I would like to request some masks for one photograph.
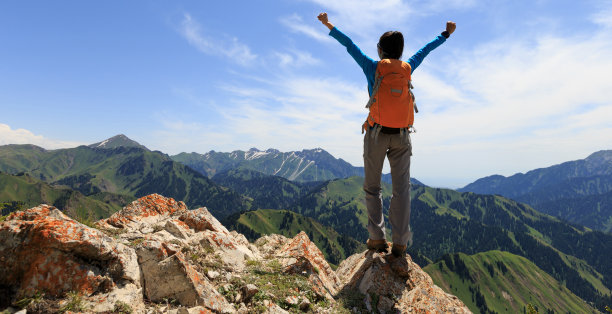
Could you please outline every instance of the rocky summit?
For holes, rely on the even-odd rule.
[[[242,234],[228,230],[204,208],[189,210],[184,203],[155,194],[138,199],[115,214],[90,226],[79,223],[52,206],[42,205],[9,215],[0,224],[0,309],[10,313],[25,310],[29,313],[80,312],[151,313],[280,313],[299,312],[322,313],[469,313],[467,307],[456,297],[443,292],[420,267],[408,257],[398,260],[389,255],[366,251],[349,257],[334,271],[321,252],[303,231],[292,239],[279,235],[267,235],[250,244]]]

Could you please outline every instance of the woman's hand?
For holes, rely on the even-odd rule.
[[[322,22],[322,24],[329,28],[331,31],[334,27],[334,25],[329,22],[328,19],[327,13],[323,12],[325,13],[320,13],[317,18]]]
[[[446,25],[446,31],[447,31],[449,35],[453,33],[455,31],[456,27],[456,23],[451,21],[448,21]]]

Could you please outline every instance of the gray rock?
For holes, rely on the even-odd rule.
[[[216,271],[212,270],[209,270],[207,273],[207,277],[212,280],[213,280],[219,277],[220,275],[220,273]]]
[[[250,301],[251,299],[259,290],[257,286],[253,284],[248,284],[242,287],[241,288],[241,294],[243,295],[243,299],[245,303],[251,302]]]

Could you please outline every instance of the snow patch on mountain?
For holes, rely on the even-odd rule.
[[[94,147],[99,148],[104,148],[105,146],[109,141],[109,139],[102,141],[101,143]]]

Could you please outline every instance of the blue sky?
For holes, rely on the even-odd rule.
[[[467,0],[435,1],[373,1],[272,0],[262,1],[2,1],[0,9],[0,144],[31,143],[50,149],[90,144],[121,133],[153,149],[167,153],[221,151],[276,148],[285,151],[319,147],[358,166],[362,164],[362,136],[359,128],[366,115],[366,79],[358,66],[316,18],[318,12],[328,12],[331,21],[374,59],[378,37],[386,30],[402,30],[406,39],[404,55],[406,59],[443,30],[446,21],[455,20],[458,29],[447,42],[431,53],[414,73],[413,80],[420,112],[416,115],[412,168],[412,175],[433,186],[460,187],[480,177],[493,174],[509,175],[588,156],[592,152],[612,147],[612,1],[489,1]]]

